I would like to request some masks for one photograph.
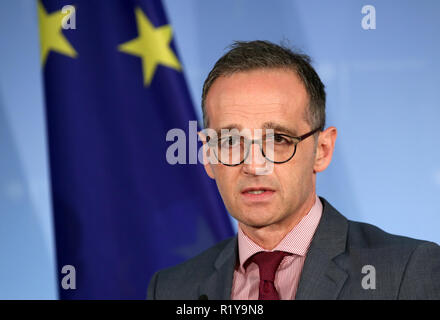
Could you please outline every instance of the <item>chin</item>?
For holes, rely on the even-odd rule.
[[[252,216],[246,215],[242,215],[239,217],[233,217],[237,220],[243,224],[249,227],[256,228],[262,228],[267,226],[273,224],[275,220],[273,215],[268,215],[266,210],[264,217],[263,214],[259,215],[256,213],[252,214]]]

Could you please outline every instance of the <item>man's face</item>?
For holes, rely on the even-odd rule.
[[[290,224],[313,205],[315,196],[314,149],[314,138],[310,137],[297,145],[297,149],[293,158],[285,163],[273,165],[273,169],[266,175],[257,174],[258,168],[266,167],[258,144],[253,144],[246,162],[237,166],[232,167],[221,164],[206,164],[205,168],[209,176],[215,180],[226,207],[230,214],[245,226],[253,228]],[[252,135],[247,138],[259,138],[254,134],[254,129],[272,128],[277,133],[300,136],[313,130],[307,122],[305,116],[309,100],[305,87],[299,78],[293,71],[277,69],[263,69],[236,73],[232,75],[219,77],[212,85],[206,98],[206,110],[209,121],[209,127],[219,132],[223,128],[250,129]],[[255,189],[264,190],[262,194],[255,194]]]

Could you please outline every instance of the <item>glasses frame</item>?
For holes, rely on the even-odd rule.
[[[277,134],[279,135],[291,138],[295,140],[294,145],[294,150],[291,156],[287,160],[283,161],[272,161],[271,159],[267,158],[263,150],[263,139],[249,139],[243,136],[245,143],[245,155],[243,158],[243,160],[236,164],[227,164],[222,162],[218,157],[218,156],[214,150],[213,152],[217,160],[223,165],[232,167],[237,166],[241,164],[246,160],[249,155],[250,146],[254,144],[258,144],[260,148],[261,152],[265,159],[271,162],[276,164],[280,164],[285,163],[291,160],[296,153],[297,147],[299,143],[315,133],[319,131],[322,131],[322,127],[319,127],[303,135],[297,137],[284,134]],[[212,144],[212,140],[208,140],[208,145]],[[215,142],[218,142],[219,139],[216,139]]]

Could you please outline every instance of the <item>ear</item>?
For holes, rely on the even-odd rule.
[[[334,127],[330,127],[320,133],[318,140],[314,166],[313,168],[315,173],[324,171],[329,165],[331,161],[334,149],[336,139],[337,135],[337,129]]]
[[[210,150],[208,146],[208,144],[206,140],[206,136],[202,131],[198,131],[198,135],[203,144],[202,148],[203,158],[203,163],[205,170],[207,174],[211,179],[215,179],[214,172],[212,167],[213,165],[210,161]]]

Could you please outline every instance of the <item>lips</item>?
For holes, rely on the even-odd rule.
[[[242,190],[241,193],[247,193],[256,194],[264,192],[269,191],[273,192],[274,190],[268,187],[249,187]]]
[[[261,187],[250,187],[246,188],[241,191],[242,198],[246,203],[251,204],[266,202],[270,200],[275,192],[275,190],[271,188],[267,187]]]

